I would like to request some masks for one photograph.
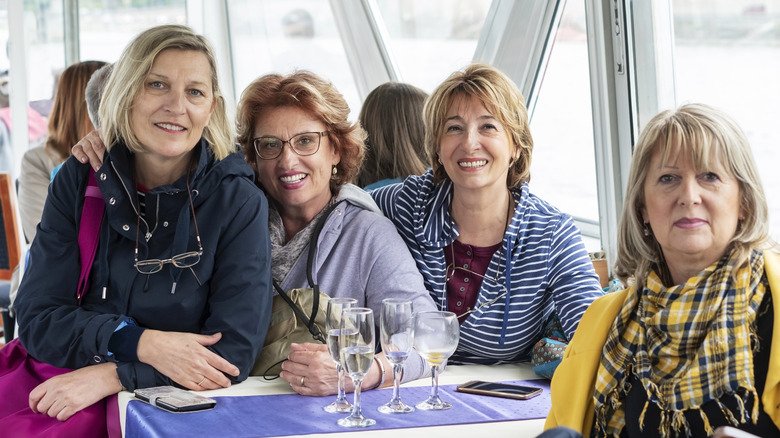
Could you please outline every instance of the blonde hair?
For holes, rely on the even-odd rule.
[[[255,79],[243,92],[237,109],[238,142],[242,148],[248,163],[257,171],[257,158],[252,139],[259,114],[283,107],[291,107],[298,108],[325,124],[329,139],[340,156],[340,161],[336,166],[338,171],[330,180],[331,193],[337,193],[341,186],[352,181],[359,171],[364,155],[364,142],[366,135],[358,123],[353,123],[348,120],[350,110],[345,100],[332,83],[308,71],[297,71],[289,75],[269,74]]]
[[[730,244],[731,250],[736,251],[741,261],[746,263],[750,250],[774,245],[769,235],[767,200],[747,137],[734,120],[724,112],[705,104],[686,104],[675,110],[664,111],[652,118],[642,132],[634,149],[628,180],[626,195],[618,231],[618,251],[615,274],[626,283],[632,278],[639,284],[643,284],[653,263],[663,264],[663,255],[654,235],[644,236],[645,226],[642,213],[645,206],[644,184],[653,155],[660,147],[661,163],[665,163],[681,154],[688,154],[696,169],[709,169],[718,165],[729,171],[738,182],[740,197],[740,210],[745,214]]]
[[[438,184],[448,178],[445,169],[437,159],[444,126],[451,104],[458,97],[468,96],[478,99],[486,108],[509,132],[515,150],[511,154],[515,160],[508,170],[507,183],[508,188],[515,188],[530,180],[530,170],[533,141],[530,131],[528,112],[522,94],[514,83],[503,73],[490,65],[475,63],[450,75],[431,95],[425,105],[424,116],[426,130],[425,145],[433,171],[434,182]]]
[[[134,99],[141,90],[156,58],[163,51],[169,49],[196,51],[205,54],[209,63],[215,107],[208,124],[204,128],[203,135],[218,161],[236,150],[232,128],[227,116],[224,99],[219,87],[215,57],[209,42],[204,37],[193,32],[189,27],[181,25],[163,25],[148,29],[140,34],[129,44],[113,67],[99,107],[99,118],[101,122],[103,138],[108,148],[121,139],[133,152],[142,152],[142,146],[131,129],[130,116]]]

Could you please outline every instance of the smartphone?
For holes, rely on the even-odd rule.
[[[512,384],[475,380],[456,386],[456,390],[461,392],[500,397],[523,400],[531,398],[541,394],[542,388]]]
[[[182,389],[171,386],[159,386],[140,389],[135,389],[134,394],[137,399],[170,412],[187,412],[205,410],[213,408],[216,404],[216,400]]]

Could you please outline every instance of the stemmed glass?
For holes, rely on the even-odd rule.
[[[415,408],[423,410],[443,410],[451,408],[451,404],[440,399],[438,393],[438,378],[439,366],[447,361],[457,347],[459,339],[459,324],[456,316],[453,312],[443,311],[427,311],[416,313],[413,319],[414,335],[414,347],[432,368],[432,388],[430,397],[426,400],[417,404]]]
[[[394,389],[391,401],[377,408],[379,412],[388,414],[393,413],[406,413],[414,411],[414,408],[402,402],[400,396],[400,379],[404,363],[407,358],[413,342],[412,333],[412,301],[400,299],[388,298],[382,301],[382,308],[380,318],[380,338],[382,349],[387,359],[393,366]]]
[[[336,363],[338,378],[337,400],[322,408],[327,412],[332,413],[347,413],[352,411],[352,406],[345,396],[345,373],[340,359],[339,336],[341,325],[341,317],[343,310],[357,305],[357,300],[353,298],[343,297],[335,297],[329,299],[326,312],[326,321],[327,343],[328,349],[332,360]]]
[[[344,310],[342,314],[341,330],[339,336],[339,343],[342,362],[354,384],[353,410],[350,416],[338,420],[338,425],[345,427],[366,427],[376,424],[375,420],[364,417],[362,413],[360,399],[361,387],[363,379],[373,363],[375,344],[374,324],[373,311],[369,308],[353,307]]]

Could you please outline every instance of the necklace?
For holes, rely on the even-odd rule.
[[[156,201],[155,220],[154,227],[150,229],[149,224],[146,219],[146,193],[140,191],[137,173],[134,169],[134,182],[136,186],[136,200],[138,204],[138,218],[146,224],[147,231],[144,235],[146,242],[149,242],[158,226],[159,220],[159,211],[160,195],[156,195]],[[189,183],[189,171],[192,171],[197,165],[195,154],[191,152],[186,183]],[[144,197],[144,202],[143,209],[141,209],[141,202],[140,197]],[[187,188],[188,192],[191,196],[189,185]],[[139,191],[143,194],[139,197]]]
[[[505,285],[499,283],[500,270],[497,269],[494,277],[490,277],[484,274],[481,274],[465,267],[455,266],[454,240],[450,245],[451,249],[451,260],[445,269],[445,285],[453,278],[456,270],[460,270],[479,277],[484,281],[487,280],[492,282],[503,290],[499,295],[492,299],[487,301],[481,302],[477,299],[473,308],[469,307],[465,312],[457,316],[458,320],[472,313],[481,308],[489,306],[507,295],[508,291]],[[507,229],[512,216],[513,197],[510,191],[507,209],[507,217],[505,223],[505,227],[502,236],[506,234]],[[454,228],[453,214],[450,214],[451,229]],[[446,286],[445,287],[445,295],[446,293]]]

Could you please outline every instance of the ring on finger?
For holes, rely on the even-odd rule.
[[[201,386],[201,385],[206,379],[206,378],[204,375],[202,379],[198,384],[197,382],[197,386]]]
[[[301,376],[300,385],[300,386],[304,387],[305,386],[304,383],[305,376]]]

